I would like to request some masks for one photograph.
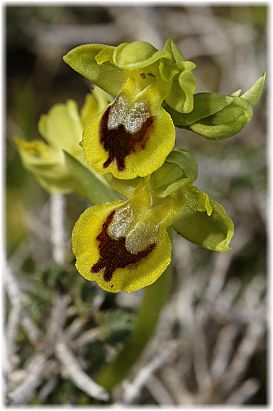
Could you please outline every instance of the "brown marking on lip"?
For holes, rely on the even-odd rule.
[[[111,281],[114,271],[118,268],[124,268],[130,265],[138,263],[140,261],[151,253],[155,247],[157,243],[152,243],[144,250],[137,253],[132,253],[127,250],[125,246],[125,237],[122,237],[117,240],[111,238],[108,233],[107,229],[112,221],[115,213],[115,209],[107,218],[102,227],[102,231],[96,238],[99,243],[98,247],[100,252],[100,256],[98,262],[91,267],[91,273],[97,273],[103,269],[104,269],[103,277],[106,282]]]
[[[105,112],[102,117],[101,121],[100,130],[100,140],[103,145],[105,150],[109,153],[108,159],[104,162],[103,167],[106,168],[115,160],[116,160],[118,170],[122,172],[125,168],[125,158],[132,152],[139,150],[144,149],[146,142],[148,138],[148,130],[151,126],[153,122],[153,117],[148,117],[142,126],[140,130],[133,134],[127,131],[126,130],[123,124],[121,124],[115,129],[108,129],[108,120],[111,108],[111,105]]]

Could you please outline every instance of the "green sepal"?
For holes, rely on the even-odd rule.
[[[234,233],[234,226],[232,220],[229,218],[224,209],[219,203],[211,199],[207,194],[200,191],[195,187],[186,186],[186,187],[181,188],[177,196],[182,205],[180,214],[174,221],[172,225],[176,232],[189,241],[197,245],[210,250],[222,252],[227,252],[229,249],[229,245]]]
[[[266,75],[266,73],[262,73],[262,74],[260,77],[249,90],[246,91],[241,97],[249,102],[253,108],[256,104],[257,104],[261,96],[264,86]]]
[[[137,41],[130,43],[123,43],[116,47],[113,53],[113,63],[118,67],[125,70],[130,70],[141,69],[151,65],[157,61],[163,58],[170,59],[170,55],[166,50],[162,50],[158,51],[156,48],[149,43],[145,41]]]
[[[245,125],[251,121],[253,114],[252,108],[250,104],[244,99],[240,97],[233,97],[233,102],[224,108],[213,115],[203,119],[189,126],[192,131],[206,138],[214,140],[219,140],[228,138],[233,136],[239,133]]]
[[[221,110],[233,102],[233,98],[229,96],[224,96],[220,94],[216,93],[198,93],[193,96],[194,100],[194,106],[193,110],[189,113],[181,113],[172,109],[169,105],[164,106],[164,108],[171,116],[175,126],[180,127],[190,126],[190,125],[195,123],[204,118],[212,115]]]
[[[89,80],[97,85],[110,94],[116,96],[120,91],[126,80],[126,75],[124,71],[110,62],[105,62],[99,65],[95,57],[104,50],[109,51],[109,46],[101,44],[85,44],[77,47],[68,52],[64,57],[64,61],[74,69],[74,70],[82,75]]]
[[[102,204],[106,202],[110,202],[120,198],[118,194],[109,186],[105,179],[100,176],[94,172],[89,168],[85,167],[82,163],[68,153],[64,151],[65,158],[65,162],[66,166],[70,173],[77,182],[81,191],[82,191],[93,205],[98,204]]]
[[[179,148],[173,149],[166,159],[164,163],[158,170],[151,174],[149,180],[149,184],[151,192],[161,198],[163,198],[177,191],[183,186],[190,184],[197,178],[198,172],[198,168],[197,163],[195,159],[190,151]]]

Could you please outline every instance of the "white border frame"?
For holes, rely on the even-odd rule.
[[[273,44],[272,39],[272,19],[273,9],[270,0],[266,1],[260,0],[212,0],[208,1],[196,0],[189,1],[177,0],[173,0],[169,1],[165,0],[139,0],[131,4],[132,6],[145,5],[185,5],[197,6],[220,5],[234,5],[238,6],[251,5],[266,5],[269,10],[268,32],[267,41],[268,69],[267,78],[269,93],[268,114],[267,143],[268,187],[267,217],[268,225],[268,283],[269,287],[267,296],[268,316],[268,330],[269,328],[268,345],[269,352],[268,359],[268,405],[263,407],[255,407],[255,411],[264,410],[270,407],[271,409],[273,388],[272,379],[272,336],[271,327],[273,316],[273,305],[271,301],[272,295],[272,235],[270,230],[272,222],[272,204],[273,182],[272,176],[273,144],[271,141],[272,133],[272,93],[271,72],[268,71],[272,68],[272,53],[270,47]],[[5,247],[5,240],[6,236],[5,225],[5,164],[5,143],[6,125],[5,121],[6,107],[5,62],[5,34],[6,30],[5,23],[5,10],[6,6],[27,6],[60,5],[81,6],[86,5],[90,6],[117,5],[131,5],[129,1],[116,0],[108,1],[102,0],[98,1],[86,0],[74,1],[76,0],[13,0],[1,1],[0,15],[1,27],[0,34],[1,54],[1,72],[0,93],[1,99],[0,124],[2,124],[2,136],[0,146],[0,152],[2,160],[0,170],[0,214],[2,217],[2,223],[0,229],[0,251],[1,269],[0,300],[1,306],[0,321],[1,355],[1,366],[3,363],[3,358],[5,354],[3,351],[4,343],[4,309],[3,286],[3,276],[5,272],[5,260],[6,256]],[[7,407],[4,403],[4,380],[1,372],[0,383],[0,407],[4,410],[18,410],[18,407]],[[20,407],[20,410],[47,410],[69,408],[64,406],[30,406],[26,407]],[[236,407],[224,406],[208,406],[216,410],[232,410],[253,409],[251,406]],[[68,407],[89,410],[100,410],[102,407]],[[206,407],[175,407],[179,409],[194,408],[194,410],[202,410]],[[140,410],[144,407],[130,407],[131,410]],[[145,407],[145,411],[153,408],[151,407]],[[171,409],[171,407],[164,407],[164,409]],[[112,407],[116,409],[120,407]]]

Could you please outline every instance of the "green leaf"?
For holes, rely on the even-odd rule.
[[[193,110],[189,113],[181,113],[172,109],[169,105],[163,107],[171,116],[176,127],[188,126],[195,123],[204,118],[212,115],[221,110],[233,102],[232,97],[227,96],[223,96],[217,93],[198,93],[193,96],[194,100],[194,106]]]
[[[227,106],[210,117],[204,118],[200,121],[193,124],[189,126],[192,131],[206,138],[214,140],[219,140],[231,137],[239,133],[246,124],[251,121],[253,113],[251,105],[244,99],[240,97],[233,97],[233,102]]]
[[[64,56],[64,61],[76,71],[112,95],[116,96],[118,94],[126,80],[126,76],[125,71],[108,62],[100,64],[96,61],[96,56],[104,49],[110,47],[102,44],[87,44],[85,45],[79,46],[73,49]]]
[[[232,220],[229,218],[224,209],[219,203],[209,198],[207,194],[200,191],[195,187],[182,188],[179,193],[179,199],[184,205],[181,210],[181,214],[177,218],[172,225],[176,232],[186,239],[204,248],[216,251],[225,252],[229,250],[229,243],[233,236],[234,230],[234,226]]]
[[[106,202],[110,202],[120,198],[118,194],[113,190],[111,188],[103,178],[96,174],[68,153],[64,151],[65,157],[65,162],[68,169],[78,183],[80,187],[87,197],[92,204],[101,204]]]
[[[183,186],[187,184],[191,184],[197,177],[198,173],[198,169],[196,161],[191,152],[180,148],[178,149],[173,149],[166,159],[164,163],[158,170],[151,174],[149,181],[150,188],[153,193],[157,194],[158,197],[163,198],[173,193],[179,189]]]
[[[257,104],[261,96],[264,86],[266,75],[266,73],[262,73],[262,74],[260,77],[249,90],[244,93],[241,97],[248,101],[251,105],[253,107]]]

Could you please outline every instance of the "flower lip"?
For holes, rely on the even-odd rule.
[[[111,281],[114,271],[118,268],[124,268],[130,265],[135,264],[139,262],[153,251],[156,246],[156,242],[149,245],[143,250],[136,253],[132,253],[127,250],[125,246],[125,237],[121,237],[117,239],[112,239],[108,232],[108,228],[113,220],[115,213],[114,209],[108,216],[105,222],[103,223],[102,230],[96,238],[100,245],[98,246],[100,254],[99,260],[91,268],[91,273],[97,273],[104,269],[104,273],[103,276],[104,280],[108,282]]]
[[[149,130],[153,122],[153,117],[151,116],[147,107],[144,103],[140,102],[136,103],[128,110],[126,110],[126,101],[121,97],[105,111],[102,117],[100,127],[100,140],[103,145],[105,150],[109,153],[108,158],[103,164],[103,168],[107,168],[115,159],[116,161],[118,170],[122,172],[125,168],[125,158],[133,152],[144,149],[149,136]]]

